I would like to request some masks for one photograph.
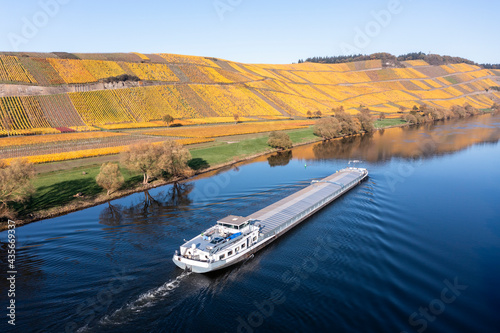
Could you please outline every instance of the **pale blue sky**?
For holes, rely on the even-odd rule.
[[[498,40],[498,16],[500,12],[500,3],[496,1],[430,0],[339,1],[311,0],[307,1],[235,0],[165,0],[161,1],[93,0],[47,0],[33,1],[0,0],[2,10],[0,14],[0,51],[20,51],[115,52],[172,53],[210,56],[250,63],[290,63],[309,56],[321,56],[357,52],[367,54],[384,51],[398,55],[407,52],[420,51],[466,57],[478,62],[500,63],[500,44]],[[372,13],[390,12],[390,17],[384,15],[377,21]],[[41,3],[53,4],[47,7]]]

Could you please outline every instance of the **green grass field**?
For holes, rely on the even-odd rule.
[[[404,124],[406,124],[406,121],[399,119],[384,119],[382,120],[378,120],[374,122],[374,126],[378,129],[386,127],[396,126]]]
[[[33,182],[36,191],[32,198],[23,205],[16,207],[21,211],[21,215],[26,215],[40,210],[44,210],[68,204],[78,199],[72,196],[78,193],[82,194],[84,198],[94,197],[99,194],[105,192],[96,184],[95,179],[100,169],[100,165],[90,165],[88,166],[80,167],[62,171],[39,174]],[[120,168],[125,180],[124,188],[128,188],[133,186],[142,181],[142,177],[123,168]],[[22,208],[23,206],[28,208]]]
[[[220,143],[212,147],[196,149],[191,150],[192,158],[198,160],[203,160],[210,166],[226,163],[233,160],[245,157],[272,150],[267,144],[268,137],[267,135],[256,138],[248,139],[233,143]],[[313,133],[312,127],[307,129],[287,131],[291,139],[294,144],[319,139]]]

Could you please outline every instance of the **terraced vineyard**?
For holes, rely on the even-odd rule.
[[[340,64],[301,63],[284,65],[244,64],[213,58],[167,54],[120,53],[112,54],[30,53],[0,53],[0,128],[0,135],[13,135],[55,133],[67,130],[86,131],[100,128],[113,129],[159,127],[165,125],[159,121],[168,114],[179,120],[198,119],[190,123],[203,123],[203,118],[229,118],[235,115],[265,119],[275,119],[281,117],[304,117],[310,112],[328,115],[334,107],[343,106],[349,113],[357,113],[363,106],[375,112],[394,114],[402,108],[408,109],[423,104],[438,108],[446,108],[467,103],[477,108],[487,108],[500,99],[498,94],[488,88],[499,85],[499,72],[467,64],[454,64],[432,66],[423,61],[404,61],[402,68],[384,67],[381,60],[373,60]],[[97,82],[124,74],[137,76],[141,81],[135,88],[122,82],[111,87]],[[51,86],[61,88],[61,94],[49,95],[38,92],[30,95],[29,86]],[[8,85],[18,85],[19,95],[7,89]]]
[[[0,55],[0,81],[7,81],[29,83],[38,83],[35,79],[22,65],[19,61],[18,57],[14,56],[8,56]]]

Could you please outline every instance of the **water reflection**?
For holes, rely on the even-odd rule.
[[[139,221],[148,221],[148,217],[178,210],[182,207],[189,206],[192,202],[189,196],[195,186],[191,183],[175,183],[166,191],[162,191],[155,195],[151,195],[149,190],[143,191],[144,197],[142,200],[134,201],[128,206],[115,205],[108,202],[108,206],[102,210],[99,216],[99,223],[109,226],[116,226],[122,224],[124,219]],[[137,219],[138,216],[143,217],[142,219]]]
[[[428,124],[407,128],[394,128],[369,134],[335,140],[317,144],[312,147],[313,159],[325,160],[338,159],[361,159],[371,162],[385,161],[393,157],[414,158],[435,156],[462,150],[474,144],[487,143],[497,143],[500,139],[500,129],[497,124],[499,117],[486,115],[477,118],[465,120],[454,120],[432,124]],[[310,159],[312,154],[300,148],[294,151],[294,156]]]
[[[108,207],[104,208],[100,213],[99,218],[99,222],[102,224],[109,226],[116,226],[120,225],[123,219],[123,213],[122,215],[123,206],[121,205],[112,205],[111,202],[108,202]]]
[[[277,153],[268,157],[267,160],[269,164],[270,167],[283,166],[287,166],[293,157],[292,150],[287,150],[289,151],[279,152]]]

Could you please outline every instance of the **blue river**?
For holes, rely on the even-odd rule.
[[[0,332],[360,332],[499,332],[500,325],[500,116],[485,115],[463,120],[455,120],[417,127],[388,129],[368,135],[298,147],[289,152],[265,156],[191,179],[186,182],[139,193],[95,207],[17,228],[16,326],[8,325],[7,232],[0,233],[2,271],[0,275]],[[306,186],[314,179],[325,177],[346,166],[350,160],[361,160],[359,166],[369,168],[369,179],[295,228],[247,261],[225,270],[206,275],[190,274],[177,268],[170,259],[178,246],[229,214],[246,216]]]

